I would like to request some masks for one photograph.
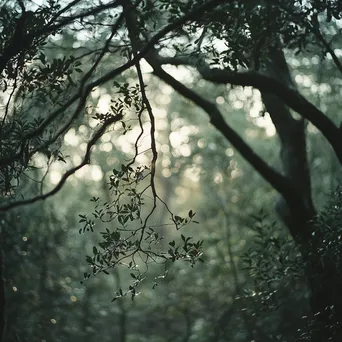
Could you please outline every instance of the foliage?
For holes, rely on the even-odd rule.
[[[84,225],[79,232],[94,232],[96,220],[107,225],[114,222],[118,225],[115,229],[111,228],[100,232],[101,240],[98,245],[93,247],[93,256],[87,256],[86,261],[92,268],[92,275],[102,273],[109,274],[108,270],[123,265],[129,269],[134,282],[124,294],[121,288],[114,299],[130,293],[133,299],[136,294],[136,288],[145,278],[146,271],[140,271],[138,264],[142,262],[147,265],[151,262],[165,263],[169,260],[173,262],[177,260],[186,260],[193,266],[196,260],[201,260],[201,250],[203,241],[192,242],[192,237],[185,237],[182,233],[180,245],[174,241],[169,242],[168,250],[164,252],[160,245],[164,237],[158,233],[159,226],[149,224],[148,220],[153,213],[154,207],[143,217],[145,201],[144,196],[147,187],[139,185],[146,176],[147,167],[133,169],[130,165],[122,165],[120,170],[113,169],[113,173],[109,178],[109,188],[112,192],[114,199],[110,202],[102,202],[99,197],[91,199],[95,206],[91,218],[81,213],[79,222]],[[193,222],[199,223],[193,219],[195,214],[191,209],[186,217],[181,217],[170,212],[172,223],[177,230]],[[83,278],[88,279],[91,274],[86,272]],[[134,227],[134,222],[138,222],[138,226]]]
[[[186,329],[183,340],[223,340],[228,338],[222,322],[243,322],[248,334],[235,334],[236,341],[262,339],[262,332],[255,332],[261,325],[251,319],[257,310],[274,310],[287,299],[286,289],[296,279],[300,290],[304,290],[318,306],[312,308],[313,313],[331,306],[330,283],[342,284],[338,272],[340,261],[339,203],[320,214],[313,227],[308,223],[317,215],[312,193],[319,199],[327,184],[334,184],[342,161],[341,136],[337,115],[340,78],[336,74],[342,72],[342,67],[336,51],[340,40],[341,2],[337,0],[315,1],[234,1],[212,0],[190,1],[75,1],[65,4],[51,0],[39,4],[29,1],[0,1],[0,74],[2,115],[0,125],[0,209],[8,223],[0,233],[6,263],[13,265],[21,262],[4,241],[12,224],[18,229],[13,241],[25,231],[24,210],[17,221],[11,210],[24,205],[38,203],[63,191],[69,179],[80,186],[78,176],[95,166],[106,182],[101,192],[95,185],[81,193],[80,199],[92,199],[81,209],[73,204],[74,212],[67,211],[68,199],[52,210],[79,216],[78,235],[72,239],[85,239],[86,262],[92,269],[81,267],[85,279],[105,273],[104,288],[109,284],[119,287],[113,299],[128,295],[134,298],[140,284],[151,272],[155,289],[159,279],[167,282],[165,268],[182,273],[173,262],[184,259],[192,266],[202,255],[203,236],[189,225],[205,218],[207,225],[208,252],[219,265],[209,269],[205,287],[193,291],[206,299],[191,307],[192,290],[182,282],[177,291],[187,290],[184,301],[168,300],[170,312],[166,322],[173,322],[174,312],[181,312]],[[237,275],[236,256],[251,239],[259,246],[246,254],[244,260],[257,285],[247,298],[260,299],[247,315],[240,312],[241,284],[249,281]],[[245,231],[247,215],[266,204],[271,204],[271,188],[281,196],[276,206],[292,237],[276,224],[269,223],[263,215],[258,217],[252,238]],[[38,250],[54,253],[59,250],[53,244],[44,249],[49,236],[40,224],[29,228],[44,241],[35,241]],[[63,292],[56,284],[66,282],[54,277],[50,288],[48,272],[41,279],[44,292],[62,299]],[[83,305],[84,327],[95,327],[89,321],[96,319],[89,311],[97,307],[92,302]],[[324,300],[315,302],[315,272],[322,275]],[[49,210],[42,206],[28,209],[29,221],[39,222],[39,212],[46,216]],[[66,253],[70,242],[64,240],[65,231],[56,229],[61,239],[51,235],[51,239]],[[117,318],[124,328],[129,309],[119,300]],[[46,271],[50,264],[34,258],[26,262],[35,269]],[[275,162],[272,134],[278,135],[281,163]],[[252,166],[268,184],[267,192],[259,178],[248,175]],[[331,146],[336,156],[327,163],[326,146]],[[5,315],[0,311],[0,336],[4,335]],[[306,311],[305,297],[292,299]],[[45,331],[38,338],[59,339]],[[195,105],[176,100],[176,92]],[[327,140],[325,147],[318,141],[318,131]],[[228,274],[234,278],[233,286],[222,279]],[[127,333],[122,327],[120,334],[122,342],[126,340]],[[294,79],[290,74],[287,63],[293,63]],[[92,299],[90,282],[86,282],[88,295]],[[305,137],[307,132],[311,135],[308,150]],[[245,192],[252,203],[245,210],[246,197]],[[319,174],[311,178],[310,171],[317,169]],[[217,298],[210,291],[211,278]],[[266,133],[265,126],[273,128],[273,134]],[[49,222],[61,222],[57,214]],[[6,272],[1,275],[3,285],[7,281]],[[174,193],[184,202],[177,205]],[[175,275],[168,283],[177,286]],[[228,272],[224,265],[228,259],[231,267]],[[229,289],[229,299],[224,298],[225,288]],[[280,326],[281,312],[274,320]],[[331,338],[322,331],[322,341]],[[320,76],[323,66],[330,72]],[[244,158],[236,157],[232,147]],[[0,297],[0,308],[4,306],[4,298]],[[119,266],[123,266],[128,272],[121,273]],[[212,332],[209,321],[218,329]],[[136,331],[130,337],[136,340],[138,335]],[[156,340],[166,337],[156,333]],[[128,284],[122,286],[121,275]],[[91,280],[99,286],[98,277]],[[41,318],[49,310],[41,310]],[[309,67],[302,71],[306,60]],[[95,334],[90,328],[89,339]],[[219,230],[224,221],[224,233]],[[36,308],[31,302],[26,308]],[[10,335],[15,338],[15,328]]]
[[[268,335],[278,336],[279,340],[284,341],[291,341],[295,339],[294,333],[289,333],[293,326],[300,330],[308,323],[304,318],[308,315],[307,306],[308,289],[305,277],[302,257],[292,239],[279,227],[279,223],[270,220],[267,214],[261,212],[252,218],[252,222],[253,240],[252,245],[242,257],[242,261],[245,269],[252,279],[252,283],[246,287],[244,297],[249,301],[253,303],[245,309],[253,315],[264,317],[263,322],[264,328]],[[276,329],[269,326],[267,322],[276,312],[280,320],[276,324]],[[296,311],[292,310],[294,301],[298,305]]]
[[[342,195],[341,186],[338,186],[335,191],[330,194],[329,199],[324,208],[317,217],[314,222],[314,229],[312,234],[320,236],[323,240],[321,247],[315,252],[321,257],[323,264],[325,259],[329,259],[333,260],[335,267],[335,272],[340,272],[341,258],[340,252],[341,250],[341,233],[342,233],[340,228],[342,219],[342,206],[341,208],[342,200]]]
[[[295,296],[297,301],[305,301],[308,291],[303,272],[303,260],[292,240],[287,237],[275,222],[270,222],[264,212],[254,217],[255,224],[252,228],[254,232],[254,246],[249,248],[248,252],[244,254],[242,259],[246,269],[254,282],[254,286],[246,290],[246,298],[255,302],[254,310],[262,310],[269,315],[276,311],[282,311],[288,304],[289,296]],[[333,265],[334,269],[328,271],[335,273],[340,273],[340,259],[341,241],[339,228],[341,223],[341,186],[331,193],[325,206],[312,223],[314,235],[319,235],[323,240],[320,248],[316,250],[315,255],[322,264]],[[300,340],[311,340],[312,330],[316,334],[315,322],[316,318],[303,311],[297,313],[294,321],[299,320],[303,322],[298,326]],[[292,288],[292,294],[296,288],[296,294],[290,295],[285,289]],[[332,329],[338,331],[337,327],[332,324]],[[316,273],[316,277],[322,276]],[[333,310],[331,307],[325,310]],[[252,306],[248,309],[253,310]]]

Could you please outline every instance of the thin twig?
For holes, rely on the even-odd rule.
[[[104,123],[98,131],[94,134],[93,138],[89,141],[87,145],[86,152],[81,163],[75,167],[72,168],[65,173],[57,185],[50,191],[46,193],[29,199],[11,202],[0,207],[0,212],[24,205],[31,204],[48,198],[57,193],[62,187],[68,178],[81,168],[90,163],[90,158],[92,147],[96,144],[98,140],[104,133],[107,127],[112,124],[122,119],[122,115],[118,115],[111,118]]]

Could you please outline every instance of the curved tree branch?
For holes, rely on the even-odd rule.
[[[163,58],[155,53],[148,56],[148,60],[164,64],[181,65],[185,65],[194,66],[205,80],[221,84],[229,84],[243,86],[251,86],[257,89],[261,92],[276,95],[288,106],[294,110],[300,115],[312,123],[325,137],[328,140],[341,164],[342,164],[342,142],[340,130],[327,116],[304,97],[295,89],[289,87],[282,82],[269,76],[260,73],[255,71],[237,72],[232,72],[216,68],[210,68],[202,62],[197,63],[189,58],[182,57],[174,58]]]
[[[6,319],[5,312],[6,304],[5,285],[4,266],[5,268],[4,261],[4,254],[2,248],[0,248],[0,342],[6,341],[5,340],[5,327]],[[1,241],[1,245],[2,245],[3,233],[1,233],[0,236]]]
[[[299,217],[302,223],[302,229],[294,229],[290,232],[299,244],[303,242],[307,236],[310,236],[310,232],[306,223],[312,219],[312,213],[307,210],[305,201],[301,195],[300,190],[293,181],[287,177],[282,175],[269,165],[259,156],[255,152],[235,131],[232,127],[230,127],[224,119],[216,104],[204,98],[174,78],[163,70],[160,64],[150,57],[146,57],[147,62],[152,66],[154,74],[174,89],[183,96],[193,102],[207,113],[213,126],[229,141],[249,164],[253,166],[258,173],[277,191],[283,196],[288,205],[290,212]]]
[[[199,14],[203,14],[204,12],[217,6],[225,2],[224,0],[211,0],[189,13],[167,25],[158,31],[141,49],[136,55],[136,56],[120,66],[110,71],[93,81],[87,84],[86,83],[89,77],[85,76],[82,80],[78,92],[73,96],[59,108],[55,111],[37,128],[28,133],[23,139],[24,140],[30,139],[42,133],[47,126],[78,100],[86,99],[93,89],[113,79],[125,71],[132,67],[148,53],[165,35],[177,28],[185,24],[187,21],[195,19]],[[20,159],[23,151],[19,151],[16,155],[12,155],[6,156],[0,159],[0,167],[5,165],[14,160]],[[118,19],[117,24],[121,21]]]
[[[294,191],[290,181],[275,170],[256,154],[254,150],[246,144],[246,142],[227,124],[217,106],[212,102],[202,97],[194,91],[190,89],[167,73],[155,62],[149,58],[146,58],[148,62],[152,67],[154,71],[154,74],[182,95],[193,102],[204,110],[208,115],[213,126],[224,135],[239,152],[260,174],[264,179],[268,182],[280,193],[285,197],[288,197],[289,193]]]
[[[0,207],[0,212],[24,205],[31,204],[41,200],[45,200],[58,192],[62,187],[65,183],[67,179],[77,171],[86,165],[90,163],[90,157],[92,148],[103,134],[108,126],[122,119],[122,115],[116,115],[106,121],[101,127],[94,135],[87,145],[86,152],[81,163],[67,171],[63,176],[57,185],[50,191],[44,194],[28,199],[18,201],[14,201],[1,206]]]

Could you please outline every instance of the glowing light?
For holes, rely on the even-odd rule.
[[[79,133],[86,134],[88,133],[88,127],[84,126],[86,125],[81,125],[78,129]]]
[[[168,153],[170,149],[169,146],[170,145],[165,144],[160,147],[161,152],[166,153]]]
[[[105,152],[109,152],[111,151],[113,147],[111,143],[105,143],[100,145],[100,150]]]
[[[80,155],[75,155],[73,156],[72,157],[73,163],[76,165],[81,163],[82,159]]]
[[[143,58],[140,62],[141,67],[145,74],[146,73],[152,73],[153,71],[153,69]]]
[[[200,175],[201,169],[197,167],[194,165],[192,165],[192,167],[186,169],[184,173],[184,175],[185,177],[193,182],[199,182],[200,178]]]
[[[231,174],[231,178],[233,179],[237,178],[242,175],[242,170],[240,169],[235,169],[233,170],[232,170]]]
[[[207,146],[207,143],[205,139],[203,138],[202,138],[198,140],[197,144],[199,148],[203,148]]]
[[[165,109],[161,108],[157,108],[153,109],[153,112],[156,118],[160,118],[162,119],[167,117],[167,111]]]
[[[112,165],[117,163],[119,162],[118,158],[112,157],[114,156],[110,156],[106,158],[106,162],[108,165]]]
[[[331,86],[328,84],[322,83],[321,85],[320,83],[319,89],[321,94],[324,93],[330,92],[331,90]]]
[[[166,69],[164,70],[169,73],[179,81],[181,82],[192,83],[194,80],[194,76],[193,72],[189,68],[183,67],[177,67],[169,65],[166,65],[162,68]]]
[[[53,324],[56,324],[58,322],[56,320],[52,318],[51,320],[50,318],[50,322]]]
[[[227,148],[229,149],[226,149],[225,153],[228,157],[232,157],[234,154],[234,150],[231,148]]]
[[[55,171],[51,171],[50,176],[49,175],[51,183],[55,185],[60,181],[61,177],[61,173],[57,171],[53,170]]]
[[[72,302],[76,302],[77,301],[77,297],[72,295],[71,297],[70,295],[70,299]]]
[[[267,136],[274,136],[276,134],[276,130],[274,126],[275,125],[270,125],[265,128]]]
[[[165,105],[169,104],[171,101],[170,96],[166,95],[162,95],[158,97],[158,103]]]
[[[104,94],[100,96],[97,107],[98,107],[99,111],[104,113],[108,112],[110,108],[110,104],[111,96],[108,94]]]
[[[222,104],[225,103],[225,99],[221,96],[218,96],[216,99],[216,103],[218,104]]]
[[[79,144],[79,139],[75,132],[75,130],[76,129],[72,128],[65,134],[64,139],[65,142],[67,144],[65,145],[76,146]]]
[[[166,120],[162,119],[157,119],[156,122],[156,128],[159,130],[163,130],[167,129],[168,124],[167,124]]]
[[[101,140],[103,142],[109,142],[111,139],[111,135],[108,133],[106,133],[102,135]]]
[[[215,174],[214,181],[216,184],[222,183],[223,179],[223,177],[221,173],[219,172],[218,172]]]
[[[249,97],[253,95],[253,88],[251,87],[245,87],[243,91],[245,95],[245,96]]]
[[[169,136],[170,142],[173,148],[178,148],[182,143],[182,136],[180,132],[172,132]]]
[[[171,166],[171,162],[170,159],[166,158],[163,158],[162,162],[162,166],[165,168],[169,167]]]
[[[166,178],[168,178],[172,175],[172,171],[171,173],[170,169],[165,168],[163,169],[162,170],[162,176]]]
[[[97,165],[87,165],[85,166],[77,171],[76,170],[75,176],[78,178],[84,178],[91,179],[94,181],[98,181],[102,180],[103,176],[103,173],[101,168]]]
[[[260,109],[259,109],[255,107],[254,107],[249,111],[249,115],[254,118],[258,117],[260,114]]]
[[[183,157],[189,157],[191,154],[191,149],[189,145],[185,144],[184,144],[180,146],[180,152]]]
[[[233,104],[232,103],[234,109],[242,109],[244,105],[245,104],[241,101],[237,100],[238,101],[234,101]]]
[[[295,81],[298,83],[302,83],[303,81],[303,76],[298,74],[298,75],[295,76]]]
[[[92,165],[91,168],[91,176],[92,180],[97,181],[99,181],[103,179],[103,173],[101,168],[99,167],[101,166],[96,165]]]

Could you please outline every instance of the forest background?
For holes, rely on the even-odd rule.
[[[231,0],[171,1],[167,0],[107,1],[17,1],[0,1],[0,69],[1,73],[0,168],[1,283],[0,288],[0,335],[3,341],[152,341],[233,341],[339,341],[342,335],[341,202],[340,174],[342,150],[339,112],[341,108],[341,5],[339,0]]]

